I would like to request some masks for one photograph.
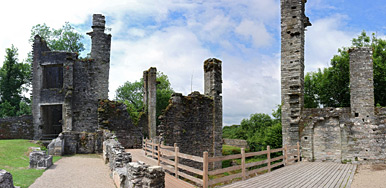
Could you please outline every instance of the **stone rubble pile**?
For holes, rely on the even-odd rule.
[[[165,174],[164,170],[159,166],[150,166],[145,164],[141,162],[132,162],[132,157],[130,153],[125,152],[124,148],[116,138],[116,136],[108,131],[105,131],[104,134],[105,140],[103,143],[103,158],[106,164],[108,164],[111,171],[111,176],[115,184],[119,188],[164,188],[165,186],[164,180]]]

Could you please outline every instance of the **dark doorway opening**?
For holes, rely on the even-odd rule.
[[[53,139],[57,137],[62,131],[62,105],[45,105],[41,107],[42,109],[42,118],[43,122],[42,139]]]

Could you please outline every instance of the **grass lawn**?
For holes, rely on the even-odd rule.
[[[39,147],[41,146],[31,141],[27,140],[14,139],[16,140],[0,140],[0,169],[4,169],[11,173],[13,177],[14,185],[22,188],[26,188],[32,184],[37,178],[41,176],[44,171],[45,170],[29,169],[29,147]],[[54,163],[62,157],[57,156],[52,157]]]

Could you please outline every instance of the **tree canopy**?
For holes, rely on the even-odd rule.
[[[35,35],[38,35],[44,39],[47,43],[48,47],[52,50],[63,51],[74,52],[78,52],[78,53],[84,50],[84,45],[81,41],[84,37],[83,35],[76,32],[74,27],[68,22],[64,22],[66,23],[59,29],[57,29],[51,28],[44,23],[45,24],[38,24],[32,27],[31,31],[31,35],[29,41],[33,42]]]
[[[349,70],[349,55],[348,51],[349,47],[344,47],[338,50],[338,54],[331,59],[331,67],[320,69],[315,72],[311,72],[307,73],[304,80],[305,92],[304,100],[306,108],[315,108],[320,106],[329,107],[350,107],[350,94],[349,81],[350,77]],[[371,37],[367,35],[364,30],[358,37],[352,40],[352,47],[370,47],[373,49],[374,77],[374,88],[375,104],[382,106],[386,106],[386,40],[380,39],[373,33]]]
[[[140,116],[144,109],[143,98],[143,80],[142,78],[138,81],[132,82],[126,81],[123,85],[118,87],[116,91],[116,100],[123,102],[127,107],[127,109],[134,123],[137,123],[140,117]],[[165,75],[161,72],[157,72],[157,79],[156,77],[157,83],[156,90],[157,88],[156,95],[157,99],[156,106],[156,117],[160,116],[163,110],[168,106],[169,102],[168,102],[171,96],[174,92],[168,79],[167,75]],[[158,117],[157,119],[157,125],[159,124]]]
[[[282,138],[281,115],[281,106],[277,106],[279,107],[272,113],[273,118],[268,115],[263,113],[259,113],[251,114],[249,119],[243,119],[240,125],[236,125],[228,126],[223,127],[223,138],[240,139],[248,140],[247,141],[250,147],[251,151],[257,151],[266,150],[267,145],[269,145],[273,148],[280,148],[282,145]]]
[[[18,115],[27,114],[31,113],[29,105],[30,100],[22,95],[22,91],[28,91],[27,86],[29,82],[30,68],[29,64],[20,62],[18,62],[18,49],[12,45],[11,48],[6,49],[5,61],[0,69],[0,117],[14,116]]]

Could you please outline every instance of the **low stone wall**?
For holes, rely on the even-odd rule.
[[[113,178],[115,185],[119,188],[137,188],[141,187],[146,188],[165,188],[164,179],[165,173],[161,167],[157,166],[150,166],[140,162],[131,163],[132,157],[130,153],[125,152],[125,148],[121,145],[116,136],[109,131],[105,129],[104,134],[105,141],[103,143],[103,158],[106,164],[108,164],[111,171],[111,177]]]
[[[3,188],[14,188],[12,175],[10,173],[5,170],[0,169],[0,187]]]
[[[75,131],[67,132],[62,132],[63,136],[64,144],[64,154],[83,154],[98,153],[102,153],[102,143],[104,139],[103,138],[103,132],[102,130],[98,130],[98,131],[94,133],[80,132],[73,132]]]
[[[9,117],[0,119],[0,139],[33,139],[34,133],[33,123],[33,119],[31,115],[24,115],[26,116],[13,117]]]
[[[236,139],[231,139],[223,138],[223,143],[224,145],[228,145],[237,147],[242,148],[249,149],[249,148],[248,144],[246,140]]]
[[[142,147],[142,137],[143,139],[142,131],[142,127],[134,125],[128,112],[126,106],[122,103],[116,101],[104,100],[100,100],[98,110],[98,122],[100,128],[107,129],[113,131],[119,141],[123,147],[128,148],[136,148],[138,149]]]

